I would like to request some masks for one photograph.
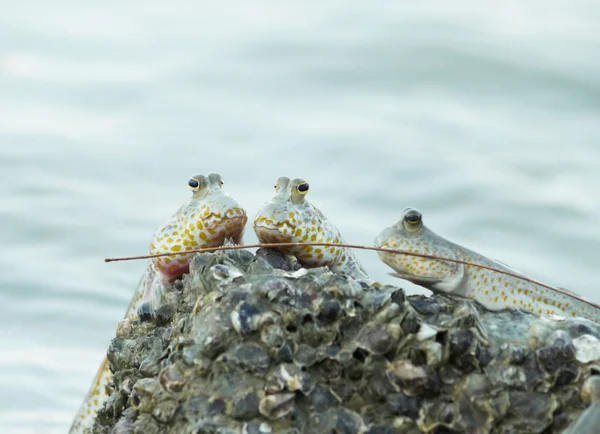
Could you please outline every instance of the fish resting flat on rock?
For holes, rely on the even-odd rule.
[[[566,317],[581,317],[600,324],[600,307],[564,289],[559,291],[518,278],[483,268],[447,261],[383,252],[379,252],[380,259],[396,271],[393,275],[429,289],[435,292],[443,292],[474,299],[490,310],[501,310],[506,308],[527,310],[542,315],[558,315]],[[434,255],[480,264],[525,277],[523,274],[498,261],[489,258],[452,242],[437,234],[424,225],[422,214],[416,209],[406,208],[398,222],[382,231],[375,239],[375,246],[393,249],[398,249],[416,253]]]
[[[232,239],[234,243],[241,244],[247,218],[246,212],[235,199],[224,190],[222,177],[216,173],[205,175],[195,175],[188,180],[188,186],[194,193],[165,224],[158,228],[151,241],[150,254],[175,253],[201,248],[222,246],[226,239]],[[143,275],[126,312],[125,318],[131,321],[138,320],[138,310],[143,303],[148,302],[155,305],[160,297],[161,288],[171,283],[188,271],[193,255],[154,257]],[[109,367],[109,362],[105,357],[83,402],[72,423],[69,434],[77,434],[91,431],[95,416],[108,398],[106,387],[113,375]]]

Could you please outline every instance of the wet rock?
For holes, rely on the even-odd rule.
[[[295,271],[300,269],[300,265],[297,260],[293,257],[284,255],[278,251],[274,249],[259,249],[256,253],[255,261],[263,260],[270,265],[271,269],[278,269],[286,271]]]
[[[257,330],[260,319],[260,310],[255,306],[246,302],[240,302],[231,314],[231,320],[234,328],[240,335],[245,336]]]
[[[366,431],[366,427],[360,415],[349,410],[330,410],[318,415],[315,415],[311,420],[311,432],[348,434],[358,434]]]
[[[224,364],[234,365],[241,370],[249,372],[264,373],[268,370],[270,363],[270,358],[266,351],[259,345],[252,343],[242,343],[234,347],[229,351],[219,357],[217,361]],[[231,369],[225,369],[225,371],[233,370],[233,366]]]
[[[341,306],[338,300],[334,299],[328,300],[322,300],[322,301],[319,307],[319,316],[328,320],[334,321],[339,318],[342,312]]]
[[[400,287],[363,284],[324,268],[305,270],[294,259],[270,250],[259,251],[257,255],[242,250],[195,255],[188,274],[165,290],[158,303],[141,307],[141,320],[121,320],[107,353],[113,375],[108,403],[98,412],[94,433],[220,433],[251,434],[315,432],[376,434],[417,433],[560,433],[566,429],[587,434],[600,424],[600,383],[592,375],[600,372],[600,327],[578,319],[551,319],[516,311],[487,312],[474,302],[445,295],[407,297]]]
[[[553,418],[552,416],[557,407],[557,402],[555,396],[545,393],[511,391],[509,394],[510,405],[507,416],[502,425],[505,429],[509,428],[520,432],[537,433],[541,433],[551,425]]]
[[[434,315],[439,313],[442,308],[440,304],[437,300],[433,298],[415,297],[416,298],[411,298],[409,302],[414,309],[418,312],[424,315]]]
[[[294,410],[294,402],[295,394],[291,393],[284,393],[280,394],[267,395],[260,400],[259,407],[260,413],[270,419],[277,419],[286,416]]]
[[[536,351],[536,355],[540,369],[548,375],[553,383],[557,385],[566,385],[576,380],[580,374],[580,370],[575,359],[575,350],[572,345],[563,343],[552,346],[541,348]]]
[[[308,401],[310,404],[312,411],[320,411],[337,406],[341,403],[340,397],[334,393],[331,389],[325,386],[317,385],[308,396]]]
[[[182,368],[177,365],[166,366],[160,373],[159,376],[159,382],[164,389],[168,391],[176,392],[180,392],[183,388],[185,384],[185,376]]]
[[[397,324],[389,324],[383,325],[370,323],[363,329],[358,339],[359,345],[371,353],[381,355],[390,352],[396,345],[401,336],[402,332],[400,326]]]
[[[590,334],[586,334],[581,336],[574,339],[573,343],[575,350],[575,355],[577,360],[582,363],[588,363],[592,361],[600,360],[600,340]]]
[[[386,371],[389,380],[403,392],[410,396],[434,396],[438,394],[440,390],[441,384],[439,376],[436,371],[426,366],[416,366],[407,360],[398,360],[391,364]]]
[[[153,312],[152,303],[151,303],[147,301],[147,302],[142,303],[139,307],[137,312],[139,317],[140,321],[152,321],[153,317]]]
[[[252,274],[271,274],[275,268],[271,264],[267,259],[260,257],[262,258],[256,258],[256,260],[252,262],[248,268],[248,272]]]
[[[159,434],[162,430],[160,424],[156,421],[149,415],[145,414],[141,414],[136,420],[133,425],[133,434]]]
[[[388,394],[386,398],[389,406],[393,414],[401,416],[406,416],[414,420],[418,418],[420,406],[419,399],[415,397],[409,396],[401,392],[395,393]]]
[[[476,334],[470,329],[466,330],[454,330],[450,332],[448,337],[449,341],[449,360],[451,364],[460,370],[466,373],[469,373],[475,370],[479,367],[479,362],[478,351],[480,344],[477,340]]]
[[[279,383],[283,385],[290,392],[300,391],[303,395],[309,395],[315,387],[316,381],[309,373],[304,371],[299,367],[293,364],[280,364],[276,369],[274,375],[277,379]]]
[[[165,424],[171,421],[178,407],[178,404],[176,400],[170,396],[165,394],[161,394],[156,397],[156,405],[153,410],[152,415],[156,421]]]
[[[305,368],[312,366],[317,362],[318,355],[316,349],[308,345],[302,344],[298,344],[300,345],[295,345],[295,349],[293,359],[294,362],[298,365]]]
[[[259,406],[261,395],[258,391],[250,390],[245,393],[241,393],[233,400],[231,414],[234,419],[249,420],[259,416]]]
[[[566,434],[594,434],[598,432],[600,423],[600,377],[596,376],[592,376],[585,381],[581,389],[581,399],[590,406],[576,419],[569,418],[570,425],[568,427],[564,432]],[[564,417],[568,417],[568,415],[563,415]]]
[[[466,427],[462,422],[459,408],[455,402],[434,401],[432,402],[424,402],[418,422],[419,427],[423,432],[430,433],[456,433],[467,432]]]
[[[156,325],[161,326],[169,324],[175,313],[175,311],[173,307],[169,305],[163,305],[154,311],[153,318]]]

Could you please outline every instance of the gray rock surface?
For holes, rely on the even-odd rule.
[[[272,251],[259,251],[256,256],[243,250],[196,255],[189,273],[166,290],[157,309],[143,307],[142,321],[122,321],[107,353],[114,375],[111,398],[99,413],[93,431],[99,433],[344,433],[392,434],[397,433],[561,433],[589,406],[581,387],[595,372],[600,330],[596,324],[580,319],[543,318],[519,311],[488,312],[472,301],[442,295],[406,297],[401,287],[368,285],[323,269],[301,270],[295,261]]]

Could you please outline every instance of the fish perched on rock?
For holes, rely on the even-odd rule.
[[[131,321],[139,320],[138,310],[143,303],[156,301],[165,285],[169,285],[188,271],[193,255],[178,255],[176,253],[202,248],[222,246],[227,238],[241,245],[247,218],[246,212],[235,199],[224,190],[222,177],[216,173],[205,175],[195,175],[188,180],[188,186],[193,192],[192,197],[163,225],[155,232],[150,245],[150,254],[173,253],[174,255],[153,258],[143,275],[126,312],[125,318]],[[71,426],[70,433],[75,434],[91,432],[96,414],[102,407],[108,398],[105,387],[113,377],[106,356]]]
[[[305,180],[297,178],[292,180],[282,176],[277,179],[275,187],[277,194],[259,210],[254,221],[254,230],[260,243],[303,242],[344,243],[339,230],[313,205],[305,199],[309,191],[309,185]],[[327,266],[334,272],[340,272],[358,279],[368,279],[367,274],[350,249],[337,247],[298,246],[292,247],[278,248],[281,252],[295,256],[301,265],[308,268]]]
[[[188,185],[193,192],[192,197],[172,216],[170,220],[156,231],[150,246],[150,254],[155,254],[186,251],[202,248],[222,246],[226,238],[231,238],[236,245],[241,243],[247,219],[246,213],[236,200],[223,189],[223,181],[220,175],[216,173],[211,173],[207,176],[199,175],[190,178]],[[176,279],[189,271],[189,265],[193,257],[192,255],[183,255],[178,257],[165,256],[153,258],[153,262],[161,273],[170,280]]]
[[[522,279],[479,267],[446,261],[384,252],[379,252],[379,256],[382,261],[396,271],[393,275],[429,289],[435,292],[448,293],[474,299],[491,311],[508,308],[526,310],[542,315],[558,315],[568,317],[581,317],[600,324],[600,308],[592,303],[568,291],[561,289],[564,293]],[[416,209],[406,208],[398,222],[384,229],[375,239],[376,247],[405,250],[409,252],[433,255],[480,264],[521,276],[526,276],[502,263],[484,256],[450,241],[437,234],[424,225],[422,214]]]

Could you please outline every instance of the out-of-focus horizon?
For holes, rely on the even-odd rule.
[[[600,78],[600,6],[590,1],[480,3],[467,0],[449,3],[279,2],[163,2],[125,3],[112,0],[85,2],[28,0],[4,5],[0,21],[0,244],[0,302],[5,308],[0,335],[0,433],[65,433],[88,388],[147,262],[103,263],[104,257],[145,254],[153,232],[190,196],[185,183],[190,175],[215,171],[225,176],[225,188],[246,207],[251,221],[259,207],[274,194],[272,186],[277,176],[303,177],[312,185],[308,198],[336,224],[347,242],[370,244],[382,228],[395,222],[406,205],[421,209],[427,226],[446,238],[500,260],[544,282],[567,288],[600,303],[597,287],[600,232]],[[411,294],[429,292],[391,277],[374,252],[356,252],[373,279],[406,287]],[[250,224],[244,241],[257,242]]]

